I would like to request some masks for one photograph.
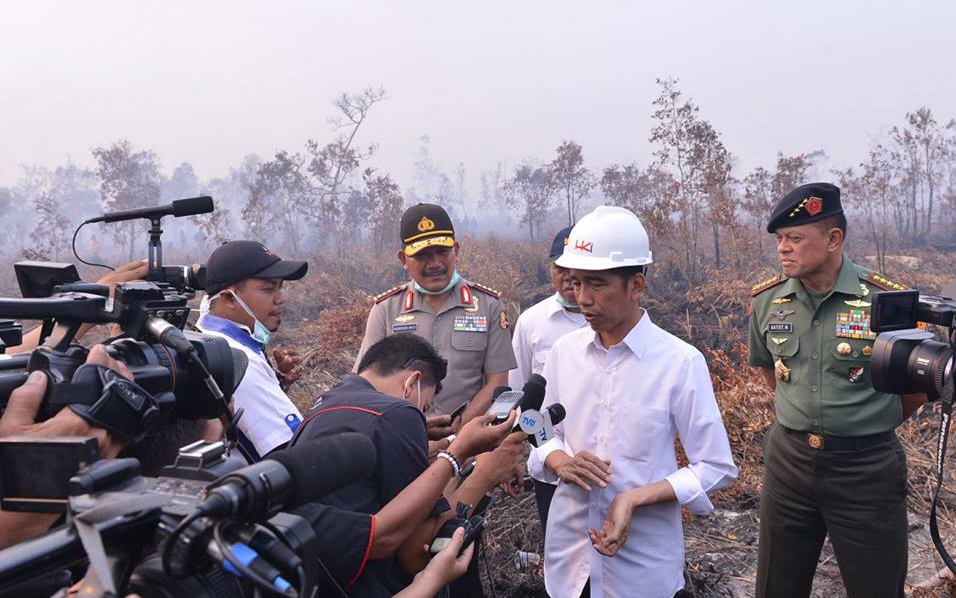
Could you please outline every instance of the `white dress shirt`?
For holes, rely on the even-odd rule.
[[[592,598],[671,598],[683,585],[684,556],[680,506],[704,515],[714,508],[706,494],[728,485],[737,475],[726,432],[716,403],[706,362],[698,350],[656,326],[646,312],[620,344],[605,350],[597,333],[588,328],[566,334],[555,343],[542,372],[547,381],[545,407],[558,402],[566,407],[568,417],[556,427],[556,437],[535,450],[538,479],[558,483],[557,476],[542,465],[551,451],[562,450],[571,456],[582,449],[611,462],[611,482],[604,490],[593,483],[589,494],[573,484],[559,483],[551,505],[545,548],[545,584],[551,598],[578,598],[589,577]],[[619,493],[666,479],[672,486],[678,501],[637,508],[626,543],[613,558],[598,554],[588,539],[588,528],[601,530],[611,501]],[[678,434],[690,465],[678,468],[673,444]]]
[[[512,344],[517,363],[517,367],[509,372],[509,386],[514,389],[520,389],[532,374],[541,374],[548,354],[559,337],[588,325],[582,314],[570,312],[560,304],[557,293],[529,307],[519,316],[513,332]],[[546,481],[535,475],[534,471],[539,471],[542,465],[537,462],[537,451],[531,451],[527,466],[529,473],[539,481]]]
[[[509,386],[519,390],[532,374],[541,374],[547,356],[557,339],[567,333],[588,325],[582,314],[568,311],[558,301],[559,295],[555,294],[535,304],[522,312],[516,323],[513,333],[512,343],[518,366],[509,372]]]

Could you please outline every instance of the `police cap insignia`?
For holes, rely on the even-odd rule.
[[[422,232],[426,232],[435,229],[435,222],[424,215],[419,222],[417,226],[418,231]]]

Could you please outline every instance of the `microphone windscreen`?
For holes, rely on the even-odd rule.
[[[557,424],[565,419],[566,415],[566,409],[559,402],[550,406],[547,410],[550,420],[553,425]]]
[[[177,217],[186,216],[213,212],[214,208],[213,199],[209,196],[202,196],[198,197],[176,200],[172,202],[172,216]]]
[[[513,390],[508,386],[500,385],[495,387],[493,391],[493,396],[492,394],[493,399],[497,399],[500,395],[504,393]]]
[[[532,375],[524,385],[522,389],[522,396],[517,405],[522,411],[533,410],[540,410],[545,397],[545,385],[538,381],[545,380],[540,376],[536,375]]]
[[[371,440],[362,433],[348,432],[309,442],[278,451],[267,458],[284,466],[288,471],[293,482],[293,490],[285,508],[292,509],[317,500],[321,497],[368,476],[373,472],[377,461],[376,450]]]
[[[538,384],[543,387],[546,387],[547,381],[542,375],[538,374],[533,374],[529,377],[528,381]]]

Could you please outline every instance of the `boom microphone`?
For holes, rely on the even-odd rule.
[[[252,520],[266,519],[280,511],[299,507],[371,474],[377,462],[376,451],[370,439],[363,434],[351,432],[341,434],[278,451],[266,459],[222,477],[210,486],[206,500],[197,508],[207,516],[236,517]]]
[[[214,206],[212,198],[208,196],[197,197],[177,200],[165,205],[124,210],[109,213],[87,220],[86,223],[102,222],[107,223],[143,218],[150,219],[159,218],[169,215],[180,217],[208,213],[214,211]]]

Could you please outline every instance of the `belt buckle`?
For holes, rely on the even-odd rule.
[[[824,440],[823,436],[816,434],[811,433],[807,435],[807,440],[810,447],[817,450],[821,450],[824,444]]]

